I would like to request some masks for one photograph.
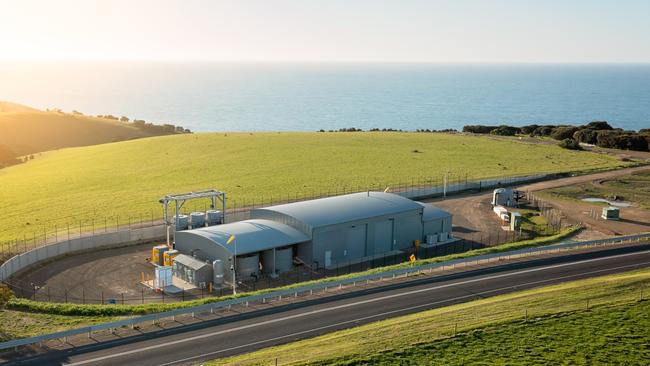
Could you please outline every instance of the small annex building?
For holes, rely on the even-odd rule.
[[[434,244],[451,240],[452,216],[447,212],[434,206],[417,202],[393,193],[377,192],[363,192],[273,206],[252,210],[249,220],[191,230],[176,232],[175,249],[206,262],[218,260],[223,263],[225,281],[231,282],[233,257],[237,256],[236,273],[239,278],[257,276],[262,272],[273,275],[290,270],[296,261],[316,268],[331,267],[345,263],[356,263],[373,258],[395,254],[413,248],[416,242],[431,242],[435,236]],[[235,235],[235,240],[228,244],[230,236]]]

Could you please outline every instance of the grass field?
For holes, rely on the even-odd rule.
[[[579,184],[572,186],[562,187],[546,190],[541,192],[542,195],[546,194],[558,198],[580,200],[584,198],[597,198],[612,199],[615,195],[620,200],[632,202],[645,209],[650,209],[650,173],[645,172],[624,176],[617,179],[601,182]]]
[[[396,365],[407,364],[577,364],[646,364],[650,356],[650,303],[647,299],[650,288],[650,269],[577,281],[478,300],[373,323],[309,339],[269,348],[248,354],[214,361],[210,365],[274,365],[276,357],[279,365],[351,365],[374,364]],[[646,300],[640,301],[644,290]]]
[[[478,137],[442,134],[405,133],[208,133],[159,137],[86,147],[65,149],[46,153],[27,163],[0,170],[0,199],[4,213],[0,218],[0,241],[43,235],[44,230],[51,231],[57,224],[59,231],[70,223],[73,231],[81,223],[89,230],[90,219],[94,217],[98,231],[106,225],[124,224],[139,217],[161,217],[161,208],[157,202],[164,194],[216,187],[227,192],[231,203],[238,206],[291,197],[374,187],[381,189],[396,182],[417,183],[432,177],[440,179],[445,171],[452,172],[451,179],[505,176],[549,172],[578,171],[613,168],[625,164],[609,156],[565,150],[555,146],[495,140]]]

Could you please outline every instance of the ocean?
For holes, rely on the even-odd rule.
[[[594,65],[420,64],[221,64],[199,63],[77,63],[25,64],[0,64],[0,99],[40,108],[60,108],[66,111],[78,110],[86,114],[108,114],[181,125],[194,131],[310,131],[345,128],[444,129],[460,129],[467,124],[580,124],[595,120],[608,120],[613,126],[634,130],[650,127],[650,65]]]

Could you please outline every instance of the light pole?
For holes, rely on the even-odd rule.
[[[237,243],[235,235],[231,235],[228,240],[227,243],[228,245],[232,243],[234,240],[234,250],[233,263],[231,266],[232,271],[233,291],[233,295],[237,294],[236,293],[236,289],[237,285],[236,280],[236,270],[237,250]]]

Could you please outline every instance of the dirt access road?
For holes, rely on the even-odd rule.
[[[562,211],[565,215],[583,223],[591,231],[589,238],[596,238],[614,235],[624,235],[650,231],[650,211],[635,207],[621,209],[622,220],[618,221],[607,221],[600,219],[595,219],[589,216],[592,210],[600,211],[602,206],[577,201],[545,198],[552,205]],[[454,234],[462,238],[474,235],[479,232],[497,234],[501,229],[501,223],[491,210],[491,199],[492,191],[444,199],[440,198],[428,201],[452,213],[454,225]],[[523,191],[537,192],[542,190],[578,184],[608,180],[638,172],[650,172],[650,166],[644,166],[594,174],[571,177],[525,185],[516,188]]]

